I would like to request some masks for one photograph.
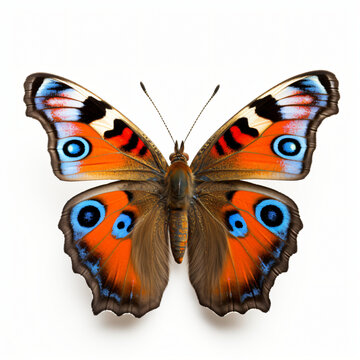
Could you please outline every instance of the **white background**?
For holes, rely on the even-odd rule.
[[[359,83],[360,77],[359,26],[360,6],[351,1],[180,1],[12,1],[1,9],[1,171],[1,291],[0,355],[1,359],[241,359],[360,359],[359,223]],[[170,280],[160,307],[140,319],[125,315],[119,318],[110,313],[92,316],[91,293],[81,276],[73,274],[69,257],[63,253],[63,235],[57,226],[63,205],[70,197],[101,183],[97,182],[60,182],[52,173],[47,146],[47,137],[39,122],[25,116],[22,84],[28,74],[35,72],[50,72],[69,78],[88,88],[116,107],[138,125],[155,143],[167,158],[173,148],[171,139],[138,84],[142,79],[163,114],[176,138],[181,140],[217,83],[221,84],[220,90],[197,124],[186,145],[191,158],[212,133],[244,105],[277,83],[299,73],[324,68],[335,73],[340,81],[340,113],[324,121],[319,129],[312,170],[305,180],[292,182],[270,181],[256,182],[274,188],[288,195],[298,204],[304,226],[298,237],[298,253],[291,258],[289,272],[279,276],[270,294],[272,305],[268,314],[253,309],[244,316],[234,313],[221,318],[199,304],[187,276],[187,257],[181,267],[171,261]]]

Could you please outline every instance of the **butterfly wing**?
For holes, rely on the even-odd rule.
[[[195,289],[201,304],[208,307],[222,316],[231,311],[244,313],[251,308],[256,308],[267,312],[270,306],[269,292],[277,275],[287,270],[289,258],[296,250],[296,237],[302,226],[295,203],[284,195],[264,187],[238,181],[232,182],[205,182],[198,186],[197,195],[190,209],[189,233],[188,248],[190,280]]]
[[[66,204],[59,225],[65,236],[65,250],[71,258],[74,272],[81,274],[86,280],[93,293],[92,307],[95,315],[104,310],[110,310],[119,315],[128,312],[138,317],[159,306],[163,292],[168,282],[168,246],[166,216],[166,207],[160,197],[161,187],[154,182],[147,183],[141,182],[122,182],[98,187],[83,193],[73,198]]]
[[[39,120],[49,135],[49,141],[48,148],[51,155],[53,170],[56,176],[63,180],[89,180],[100,179],[137,180],[156,179],[162,177],[167,167],[166,161],[160,152],[141,130],[123,115],[100,98],[82,87],[66,79],[54,75],[42,73],[37,73],[29,76],[24,83],[25,95],[24,100],[27,106],[26,114]]]
[[[280,179],[291,180],[304,178],[308,173],[310,169],[312,154],[315,148],[315,139],[316,129],[324,118],[338,112],[337,103],[339,98],[338,83],[334,74],[324,71],[315,71],[296,76],[276,86],[259,97],[235,115],[218,130],[204,145],[193,160],[191,167],[195,176],[199,180],[237,180],[247,178]]]

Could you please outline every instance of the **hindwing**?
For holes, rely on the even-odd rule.
[[[93,310],[95,315],[104,310],[110,310],[119,315],[129,312],[138,317],[159,306],[162,295],[168,281],[168,243],[166,207],[160,197],[161,188],[155,184],[149,184],[134,182],[116,182],[109,185],[101,186],[85,192],[75,197],[66,204],[59,226],[65,235],[65,251],[71,256],[74,271],[84,276],[93,293]]]
[[[231,311],[237,311],[244,314],[249,308],[256,308],[267,312],[270,306],[269,292],[277,275],[287,270],[289,258],[296,250],[296,237],[302,226],[296,204],[285,196],[277,192],[264,187],[238,181],[234,182],[204,183],[198,186],[196,198],[190,210],[189,233],[189,272],[191,282],[195,289],[201,304],[208,307],[222,316]]]

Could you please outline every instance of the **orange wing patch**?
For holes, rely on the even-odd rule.
[[[242,191],[227,194],[232,205],[225,205],[222,210],[227,227],[232,236],[228,238],[228,252],[226,257],[223,271],[220,277],[220,297],[230,302],[239,301],[241,305],[248,299],[254,302],[258,298],[264,309],[270,306],[267,298],[263,296],[263,286],[273,267],[279,264],[281,255],[287,240],[290,223],[290,212],[288,206],[277,200],[260,195],[254,192]]]
[[[141,316],[159,304],[161,297],[161,293],[146,286],[141,277],[141,273],[137,271],[139,264],[135,263],[132,254],[134,242],[142,241],[145,246],[147,238],[135,238],[133,229],[142,225],[137,223],[148,215],[149,209],[154,207],[154,203],[159,201],[157,195],[142,191],[108,191],[92,195],[93,191],[88,192],[90,196],[81,195],[73,199],[65,208],[60,226],[66,236],[66,251],[72,258],[74,270],[83,274],[94,293],[93,308],[95,315],[105,309],[109,309],[120,315],[125,312],[130,312],[137,316]],[[164,271],[164,266],[160,269],[153,266],[154,273],[149,276],[159,276],[158,272]],[[101,188],[113,188],[120,185],[114,184]],[[167,235],[159,233],[159,240]]]
[[[277,275],[282,272],[287,270],[289,257],[296,251],[296,237],[302,226],[296,206],[291,200],[280,194],[267,188],[245,183],[230,184],[219,183],[217,184],[205,184],[201,187],[195,206],[195,210],[201,224],[211,220],[205,216],[215,217],[222,227],[209,229],[203,226],[199,231],[206,232],[198,239],[189,239],[190,276],[199,297],[201,304],[208,306],[218,314],[223,315],[230,311],[237,311],[244,314],[249,308],[257,308],[266,312],[270,306],[268,293]],[[207,251],[206,258],[221,260],[222,264],[216,276],[212,279],[206,275],[213,273],[214,269],[208,264],[204,274],[194,258],[194,252],[203,247]],[[199,234],[194,226],[191,222],[190,234]],[[217,257],[210,253],[212,248],[218,252]],[[217,250],[222,248],[225,243],[225,251],[221,252]],[[213,266],[217,265],[212,259]],[[218,234],[213,237],[212,232]],[[225,226],[226,232],[222,231]]]
[[[25,102],[27,106],[27,115],[39,120],[47,131],[50,138],[49,145],[49,151],[52,157],[52,163],[55,174],[62,180],[91,180],[98,179],[141,180],[162,178],[167,168],[167,163],[159,151],[143,133],[123,115],[101,99],[87,90],[68,80],[49,74],[33,74],[28,77],[25,83]]]
[[[204,145],[194,159],[191,166],[195,176],[198,180],[238,180],[248,178],[284,179],[299,179],[306,176],[310,168],[312,154],[315,148],[315,139],[316,129],[324,118],[338,112],[337,103],[339,97],[337,80],[333,74],[323,71],[316,71],[294,77],[280,84],[262,95],[236,114],[215,133]]]
[[[121,178],[123,172],[134,171],[134,180],[137,176],[137,172],[149,173],[149,177],[154,175],[146,164],[140,162],[136,162],[131,158],[126,156],[110,141],[106,141],[93,129],[86,124],[73,122],[61,122],[55,124],[58,140],[55,148],[49,150],[56,151],[59,161],[59,169],[57,171],[68,180],[80,180],[93,179],[94,175],[105,178]],[[147,148],[144,154],[144,158],[150,156]],[[143,148],[143,143],[141,142]]]

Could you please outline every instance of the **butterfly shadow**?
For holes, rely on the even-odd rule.
[[[141,326],[141,321],[140,321],[132,315],[128,313],[124,314],[121,316],[116,316],[115,314],[110,311],[104,311],[101,315],[100,313],[101,320],[101,324],[104,328],[111,329],[116,329],[123,328],[127,329],[131,327]]]
[[[215,313],[206,308],[202,308],[200,311],[201,315],[202,318],[208,323],[212,326],[213,326],[217,328],[228,329],[238,329],[240,325],[241,326],[244,321],[243,317],[235,312],[229,313],[223,317],[219,316]]]

